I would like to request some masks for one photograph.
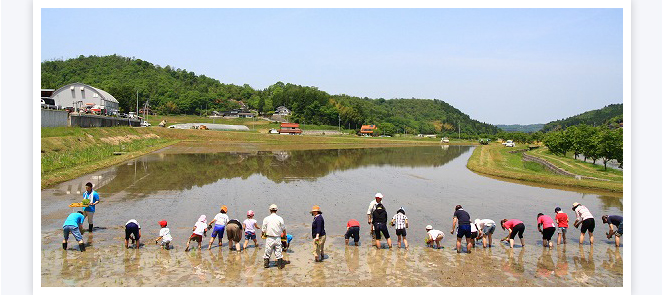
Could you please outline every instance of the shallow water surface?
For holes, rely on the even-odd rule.
[[[623,278],[622,254],[603,233],[608,229],[598,218],[594,247],[578,245],[579,230],[571,227],[568,232],[568,244],[548,250],[541,247],[540,235],[536,228],[536,213],[552,215],[554,207],[559,206],[573,219],[571,204],[577,201],[587,206],[596,218],[604,214],[622,214],[622,197],[581,193],[516,184],[477,175],[465,168],[473,147],[453,146],[431,146],[427,147],[406,147],[201,153],[178,153],[177,147],[167,148],[122,164],[42,190],[42,286],[187,286],[191,285],[260,286],[266,285],[297,286],[371,286],[371,277],[382,277],[398,286],[476,286],[478,282],[488,286],[621,286]],[[262,268],[262,249],[249,248],[241,253],[229,252],[225,239],[222,249],[215,246],[212,250],[182,252],[198,215],[205,214],[210,221],[223,204],[229,207],[229,217],[244,220],[247,210],[254,210],[259,223],[267,214],[270,203],[276,203],[290,233],[295,237],[291,249],[285,256],[293,262],[284,270],[292,276],[274,277],[278,270]],[[461,204],[474,218],[516,218],[525,221],[525,248],[509,249],[498,241],[506,234],[498,228],[493,240],[494,248],[479,249],[469,254],[455,254],[455,239],[449,234],[455,204]],[[376,192],[385,194],[383,203],[391,217],[399,207],[404,206],[409,222],[408,237],[410,249],[377,250],[370,247],[366,208]],[[90,246],[86,253],[75,252],[75,242],[71,236],[68,251],[61,250],[62,222],[72,210],[67,204],[81,201],[84,184],[89,181],[95,184],[102,201],[97,207],[94,232],[83,236]],[[312,262],[311,217],[309,211],[314,204],[322,207],[327,234],[327,261],[317,264]],[[137,219],[141,223],[144,248],[123,250],[124,225],[128,219]],[[352,217],[362,223],[360,247],[345,248],[344,241],[345,224]],[[160,219],[167,219],[172,232],[174,249],[167,251],[158,249],[151,240],[158,237]],[[444,249],[435,250],[422,246],[427,223],[447,234],[443,242]],[[479,273],[485,280],[464,277],[471,273]],[[394,229],[390,228],[394,246],[396,242]]]

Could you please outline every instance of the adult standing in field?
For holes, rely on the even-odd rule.
[[[455,211],[453,217],[451,234],[454,234],[457,225],[458,229],[456,247],[457,253],[461,253],[461,243],[462,237],[466,237],[467,249],[467,253],[471,253],[472,244],[471,237],[471,227],[470,214],[463,209],[461,205],[455,205]]]
[[[560,207],[556,207],[555,210],[556,215],[555,216],[555,220],[559,229],[557,241],[557,245],[559,245],[562,241],[563,239],[563,243],[566,244],[566,234],[568,226],[568,220],[569,222],[568,215],[564,213]]]
[[[615,238],[615,243],[616,247],[620,247],[620,238],[623,234],[623,217],[618,215],[603,215],[602,218],[603,223],[609,225],[609,232],[605,235],[609,240],[614,234]]]
[[[274,253],[277,260],[277,265],[280,270],[284,267],[286,262],[283,260],[281,240],[280,239],[281,235],[287,235],[285,224],[283,219],[277,215],[278,208],[276,204],[273,204],[269,206],[270,215],[264,218],[261,229],[266,238],[265,248],[265,252],[263,257],[264,261],[264,267],[268,269],[271,255]]]
[[[315,255],[314,262],[321,262],[324,258],[324,245],[326,240],[326,236],[324,220],[320,207],[316,205],[312,207],[312,209],[310,212],[313,217],[314,215],[312,226],[312,238],[314,239],[315,249]]]
[[[391,249],[392,245],[390,237],[387,226],[387,218],[388,220],[387,212],[383,204],[379,203],[376,208],[373,212],[371,219],[372,219],[375,237],[375,246],[379,249],[382,247],[380,242],[382,234],[387,240],[388,247]]]
[[[222,245],[222,241],[224,234],[225,228],[229,221],[229,217],[226,214],[228,210],[227,206],[223,205],[220,209],[220,211],[208,225],[208,230],[214,223],[214,225],[208,247],[208,250],[211,250],[211,247],[215,239],[218,235],[218,244],[220,248]]]
[[[552,240],[551,240],[553,236],[555,231],[555,227],[553,219],[549,216],[543,214],[542,212],[537,215],[537,228],[542,234],[542,239],[543,247],[547,247],[552,248],[553,246]]]
[[[84,214],[88,220],[89,228],[88,226],[88,231],[91,232],[93,231],[93,218],[95,211],[95,205],[100,202],[98,193],[92,189],[94,185],[89,181],[86,185],[86,190],[83,195],[83,199],[87,199],[90,200],[89,206],[84,208]]]
[[[487,219],[476,219],[474,223],[475,223],[479,233],[479,238],[482,239],[483,244],[483,248],[492,247],[492,236],[495,230],[496,226],[495,220]]]
[[[594,240],[593,233],[595,226],[595,221],[593,216],[587,208],[579,203],[575,202],[572,206],[572,210],[576,213],[576,219],[573,225],[577,228],[582,225],[580,229],[581,233],[579,243],[582,244],[584,243],[584,237],[586,232],[589,231],[590,245],[593,245]]]
[[[80,229],[84,221],[85,217],[82,211],[79,211],[69,214],[63,225],[63,236],[64,238],[62,244],[63,250],[67,250],[67,243],[70,232],[74,237],[79,245],[79,249],[81,252],[85,251],[85,246]]]
[[[370,233],[372,237],[372,239],[375,239],[373,223],[372,217],[373,213],[377,207],[378,204],[381,204],[382,198],[383,200],[383,196],[380,192],[375,194],[375,199],[370,202],[368,208],[367,213],[368,223],[371,227]]]
[[[508,240],[511,248],[513,248],[516,235],[518,235],[521,242],[522,247],[526,246],[523,239],[523,235],[525,228],[525,226],[523,222],[517,219],[512,219],[508,220],[504,218],[501,222],[501,226],[504,230],[508,230],[508,235],[501,240],[504,241]]]

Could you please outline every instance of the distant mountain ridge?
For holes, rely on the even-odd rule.
[[[571,117],[550,122],[544,125],[541,131],[546,132],[565,129],[571,126],[583,124],[593,126],[598,126],[606,124],[617,124],[622,122],[623,118],[623,103],[618,104],[610,104],[600,109],[588,111]]]
[[[544,127],[545,124],[532,124],[524,125],[516,124],[512,124],[510,125],[494,125],[497,127],[506,132],[517,132],[532,133],[536,132],[540,130]]]

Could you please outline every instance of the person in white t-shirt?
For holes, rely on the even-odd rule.
[[[482,240],[484,248],[488,247],[492,247],[492,236],[496,228],[496,222],[490,219],[475,219],[474,224],[476,225],[478,232],[478,238]]]
[[[249,241],[249,240],[253,240],[256,249],[257,247],[258,249],[257,237],[256,239],[257,222],[254,218],[254,211],[250,209],[247,213],[247,217],[248,218],[243,221],[243,227],[245,234],[245,241],[243,247],[245,250],[247,246]]]
[[[201,246],[203,235],[207,236],[206,235],[207,231],[207,224],[206,217],[205,215],[201,215],[198,220],[195,224],[192,230],[193,232],[188,241],[186,247],[185,251],[189,251],[189,247],[192,240],[198,242],[198,246],[199,250],[201,250]]]
[[[437,249],[442,248],[440,244],[441,240],[444,238],[444,234],[442,231],[433,229],[432,225],[427,225],[426,227],[427,235],[428,235],[425,240],[427,247],[439,248]],[[435,245],[432,244],[435,243]]]
[[[167,220],[163,220],[158,222],[161,227],[161,231],[160,229],[159,238],[155,239],[155,244],[159,242],[160,239],[161,241],[161,247],[167,250],[171,249],[170,248],[170,243],[172,240],[172,236],[170,235],[170,231],[167,227]]]
[[[217,235],[219,239],[218,242],[219,247],[223,246],[222,245],[222,240],[224,235],[224,231],[226,226],[229,221],[229,217],[227,215],[228,210],[227,206],[223,205],[220,209],[220,213],[217,214],[212,221],[211,220],[206,228],[210,229],[214,223],[214,225],[208,247],[208,250],[211,250],[212,245]]]

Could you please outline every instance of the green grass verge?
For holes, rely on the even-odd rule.
[[[607,170],[601,165],[597,165],[579,160],[573,159],[573,154],[570,154],[570,157],[565,157],[554,155],[545,147],[540,148],[527,153],[529,154],[544,159],[548,161],[556,166],[574,174],[616,181],[623,181],[623,171],[609,168]]]
[[[499,144],[491,144],[477,147],[474,151],[469,160],[467,166],[470,170],[487,175],[516,180],[556,186],[562,188],[573,188],[617,192],[623,192],[623,183],[620,177],[610,181],[591,180],[587,179],[579,180],[571,177],[554,174],[538,164],[525,162],[522,161],[522,155],[508,153],[513,148],[507,148]]]

